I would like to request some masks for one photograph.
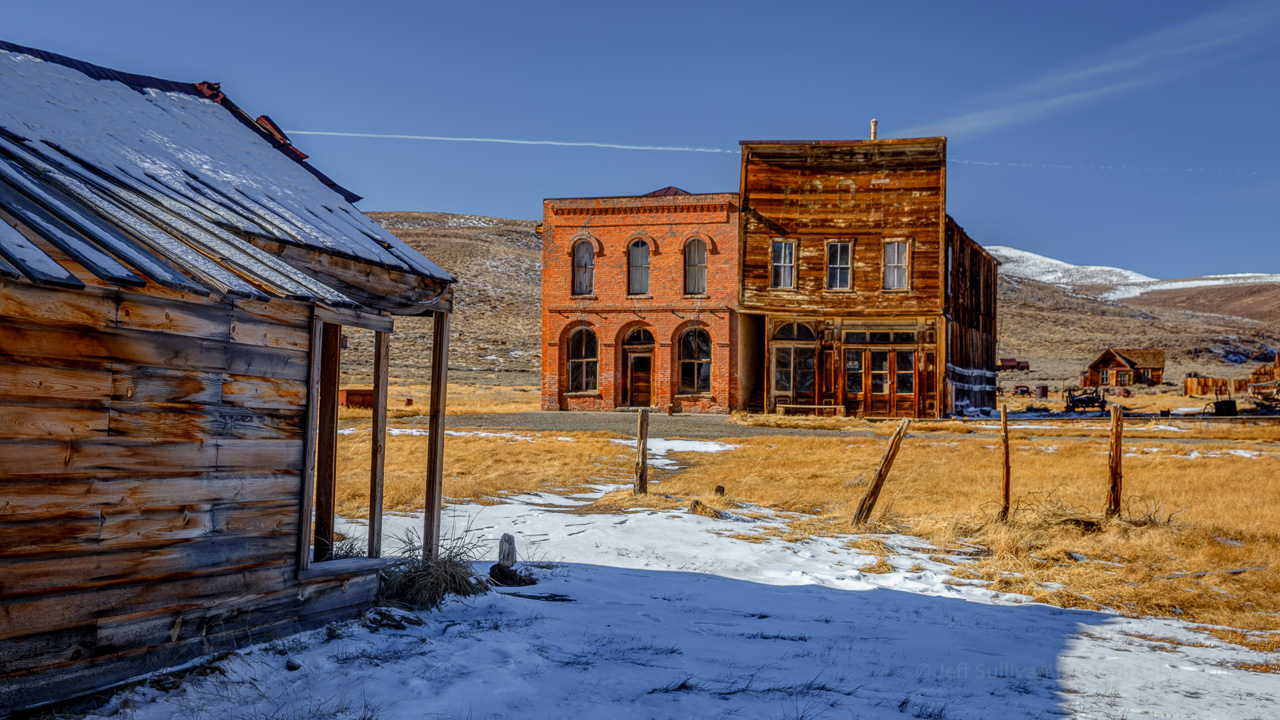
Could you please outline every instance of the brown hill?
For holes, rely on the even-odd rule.
[[[1001,374],[1002,384],[1074,381],[1083,367],[1108,347],[1163,348],[1169,360],[1165,377],[1176,383],[1189,371],[1215,376],[1244,377],[1280,345],[1280,285],[1222,286],[1152,292],[1125,302],[1103,301],[1029,278],[1000,278],[999,356],[1029,360],[1032,371]],[[540,339],[541,238],[534,232],[536,222],[440,213],[374,212],[370,216],[459,278],[452,328],[451,379],[462,382],[536,385],[539,381]],[[425,382],[428,368],[430,321],[399,319],[393,344],[392,377]],[[344,365],[353,380],[366,379],[371,362],[370,338],[353,333]]]

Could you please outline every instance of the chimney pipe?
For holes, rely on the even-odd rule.
[[[870,123],[870,140],[877,140],[877,120],[873,118]]]

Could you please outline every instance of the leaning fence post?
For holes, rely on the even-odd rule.
[[[884,483],[895,459],[906,431],[910,424],[910,418],[904,418],[897,427],[882,458],[876,474],[860,502],[852,520],[853,524],[863,524],[868,521]]]
[[[1122,407],[1113,404],[1111,413],[1109,464],[1110,484],[1107,499],[1106,517],[1113,517],[1119,514],[1121,502],[1123,448],[1122,447],[1123,419]]]
[[[1002,508],[998,519],[1002,522],[1007,521],[1010,512],[1011,478],[1010,447],[1007,418],[1007,404],[1001,407],[1001,428],[1003,451],[1003,483]]]
[[[632,494],[639,495],[647,494],[648,488],[647,439],[649,423],[649,409],[640,409],[638,413],[637,444],[637,458],[635,464],[635,481]]]

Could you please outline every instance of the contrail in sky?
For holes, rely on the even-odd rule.
[[[627,150],[737,154],[738,151],[715,148],[651,146],[587,142],[577,142],[542,140],[523,140],[517,139],[415,135],[362,133],[344,132],[287,130],[286,134],[388,139],[396,139],[461,142],[493,143],[523,145],[541,145],[571,147],[588,147]]]
[[[1142,36],[1081,62],[1058,68],[1019,86],[986,97],[987,109],[966,113],[943,120],[902,130],[900,136],[942,135],[972,137],[1023,124],[1105,99],[1168,83],[1178,78],[1253,50],[1257,41],[1267,42],[1275,35],[1280,19],[1280,4],[1270,0],[1232,4]]]

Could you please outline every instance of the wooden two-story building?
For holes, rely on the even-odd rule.
[[[877,417],[935,417],[995,405],[996,262],[946,213],[946,142],[944,138],[890,140],[743,142],[740,193],[715,195],[661,194],[629,198],[547,200],[544,204],[543,401],[544,409],[603,409],[634,405],[723,412],[735,409],[820,412]],[[707,334],[708,349],[681,340],[697,327]]]
[[[851,415],[885,417],[933,417],[995,405],[996,262],[946,213],[946,138],[854,141],[742,142],[740,296],[742,355],[760,359],[740,381],[744,394],[762,396],[767,410],[816,409]]]

